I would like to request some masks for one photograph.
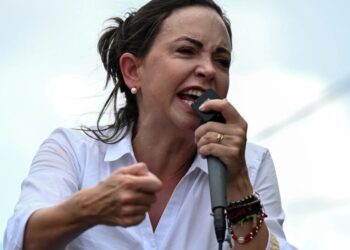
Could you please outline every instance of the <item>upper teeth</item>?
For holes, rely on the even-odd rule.
[[[191,89],[193,90],[188,90],[184,92],[184,94],[189,95],[191,95],[199,97],[203,92],[204,91],[199,90],[195,90]]]

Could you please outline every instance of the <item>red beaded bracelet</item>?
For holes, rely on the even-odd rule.
[[[252,231],[247,234],[248,235],[242,236],[237,236],[231,228],[232,239],[239,244],[244,244],[248,243],[253,240],[254,237],[256,236],[260,229],[262,225],[264,220],[267,216],[264,212],[261,212],[260,216],[259,216],[257,224],[253,227]]]

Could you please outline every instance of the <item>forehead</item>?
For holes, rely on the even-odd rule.
[[[223,20],[215,10],[209,7],[201,6],[190,6],[175,10],[170,16],[166,18],[161,26],[160,31],[156,39],[157,40],[170,40],[175,39],[181,36],[188,36],[201,40],[205,45],[218,46],[222,46],[231,51],[230,38]]]

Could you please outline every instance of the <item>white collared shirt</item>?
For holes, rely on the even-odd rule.
[[[4,245],[5,250],[18,250],[22,249],[24,231],[26,223],[31,214],[38,209],[61,203],[81,189],[96,185],[119,168],[136,163],[132,147],[130,133],[118,143],[112,144],[105,144],[89,137],[77,130],[65,129],[56,129],[41,146],[33,161],[28,177],[23,181],[21,195],[14,212],[13,216],[9,219],[5,234]],[[155,231],[154,232],[148,215],[139,225],[126,228],[115,226],[98,225],[86,231],[67,245],[66,250],[110,250],[114,249],[123,250],[214,250],[218,248],[214,231],[211,211],[206,160],[197,155],[189,170],[176,187],[162,215]],[[277,239],[281,249],[296,249],[286,242],[282,227],[284,218],[274,166],[268,150],[252,144],[247,144],[246,153],[246,158],[250,179],[255,189],[260,194],[267,216],[266,223],[269,229],[271,239],[272,233]],[[225,242],[223,249],[230,249],[229,244]],[[270,240],[267,249],[271,248]]]

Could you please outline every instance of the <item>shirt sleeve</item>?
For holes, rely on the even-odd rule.
[[[55,205],[64,201],[79,189],[78,172],[78,164],[72,147],[63,130],[58,129],[52,133],[50,137],[42,144],[34,158],[28,175],[23,182],[21,188],[21,192],[19,200],[15,207],[14,213],[8,222],[4,237],[4,250],[18,250],[22,249],[23,243],[23,238],[26,224],[30,216],[38,209]]]
[[[258,192],[261,198],[264,209],[268,217],[264,220],[269,230],[269,238],[268,243],[267,250],[276,249],[274,246],[278,243],[279,247],[277,249],[286,250],[292,250],[297,249],[287,242],[283,229],[283,224],[285,217],[281,202],[280,193],[275,169],[273,161],[270,154],[266,149],[261,158],[261,162],[257,170],[255,179],[253,184],[256,192]]]

